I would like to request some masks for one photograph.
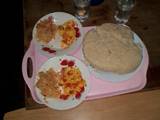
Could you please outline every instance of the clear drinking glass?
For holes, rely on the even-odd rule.
[[[128,20],[131,13],[131,11],[135,4],[135,0],[116,0],[116,6],[117,4],[116,8],[116,12],[114,17],[117,23],[120,24],[125,24],[129,21]]]
[[[90,0],[74,0],[75,10],[75,16],[82,22],[86,20],[89,16],[89,10],[90,4]]]

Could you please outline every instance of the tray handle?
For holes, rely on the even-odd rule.
[[[35,64],[35,58],[33,54],[34,50],[33,52],[31,48],[32,44],[25,54],[22,62],[22,73],[25,81],[27,85],[30,90],[32,96],[34,100],[38,103],[42,104],[42,103],[37,96],[35,90],[34,82],[35,80],[35,73],[36,75],[35,69],[36,65]],[[31,77],[28,73],[28,64],[29,58],[31,60],[32,64],[32,74]]]

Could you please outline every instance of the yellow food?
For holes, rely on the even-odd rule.
[[[58,32],[62,37],[61,47],[64,48],[68,48],[76,39],[76,30],[74,28],[76,24],[75,23],[73,20],[70,20],[64,23],[64,24],[59,26],[58,28]]]

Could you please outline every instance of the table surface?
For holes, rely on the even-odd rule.
[[[153,91],[141,92],[137,93],[118,96],[117,96],[110,98],[106,98],[93,101],[86,101],[84,102],[79,106],[73,109],[64,111],[58,111],[48,108],[44,108],[31,110],[27,110],[24,108],[10,112],[5,114],[4,119],[5,120],[54,120],[83,120],[117,120],[118,117],[118,120],[160,120],[160,114],[159,116],[160,106],[160,90],[151,90]]]
[[[159,75],[160,71],[160,46],[159,48],[160,42],[160,23],[159,25],[160,17],[160,4],[159,0],[137,0],[135,7],[133,9],[132,13],[128,22],[127,25],[131,27],[132,30],[138,34],[146,46],[148,51],[149,57],[149,66],[147,74],[147,83],[143,90],[139,91],[158,89],[160,88],[160,79]],[[55,12],[56,11],[60,11],[67,12],[71,14],[74,14],[74,8],[73,1],[71,0],[24,0],[23,2],[24,20],[24,42],[25,50],[27,50],[29,46],[31,38],[32,38],[32,30],[35,23],[43,16],[49,13]],[[115,23],[114,16],[113,18],[115,11],[115,2],[112,0],[104,0],[104,2],[99,5],[90,7],[90,16],[88,20],[83,23],[82,22],[83,26],[92,26],[99,25],[103,23],[107,23],[110,22]],[[40,105],[34,102],[26,85],[25,90],[25,98],[26,108],[29,109],[44,107],[43,105]],[[101,104],[105,102],[104,98],[101,102],[98,100],[93,101]],[[91,104],[88,102],[84,103],[87,104]]]

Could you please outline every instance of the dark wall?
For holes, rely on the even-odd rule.
[[[1,30],[0,41],[1,47],[0,51],[1,59],[1,68],[0,87],[0,113],[3,117],[3,113],[20,108],[24,106],[24,83],[21,71],[21,65],[24,52],[24,48],[23,45],[24,41],[23,22],[23,11],[22,0],[17,0],[15,1],[8,1],[1,3],[3,7],[1,11],[1,19],[2,21],[0,25]]]

